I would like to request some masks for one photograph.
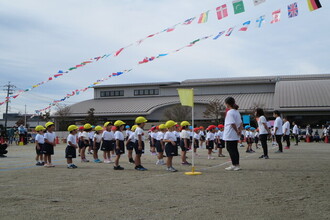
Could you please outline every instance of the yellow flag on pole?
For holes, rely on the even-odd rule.
[[[188,106],[193,107],[194,105],[194,93],[193,89],[178,89],[178,92],[181,104],[183,105],[181,106]]]

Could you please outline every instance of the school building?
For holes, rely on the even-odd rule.
[[[226,97],[231,96],[235,98],[242,115],[247,114],[251,114],[255,107],[262,107],[265,111],[267,116],[271,116],[272,111],[278,110],[290,119],[298,122],[303,126],[309,123],[313,126],[321,125],[330,122],[330,74],[321,74],[317,75],[295,75],[248,77],[226,78],[192,79],[179,82],[165,82],[126,84],[108,85],[103,85],[94,87],[94,98],[89,100],[77,103],[71,106],[69,117],[77,122],[82,121],[87,115],[88,109],[95,108],[95,116],[102,122],[109,120],[113,121],[119,119],[132,123],[135,117],[140,116],[144,116],[151,122],[164,121],[164,111],[172,106],[180,103],[177,90],[179,88],[194,88],[195,98],[195,118],[197,123],[208,120],[212,120],[212,118],[205,118],[203,113],[206,109],[207,104],[213,100],[219,100],[223,103]]]

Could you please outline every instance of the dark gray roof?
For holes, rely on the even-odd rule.
[[[113,87],[117,88],[124,87],[136,87],[153,86],[165,86],[176,85],[180,84],[180,82],[176,82],[172,81],[173,82],[161,82],[139,83],[134,83],[122,84],[104,85],[95,86],[94,88],[98,89],[101,88],[106,88]]]

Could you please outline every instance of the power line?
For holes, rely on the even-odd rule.
[[[9,80],[8,84],[3,86],[5,89],[3,90],[7,92],[6,101],[6,106],[5,121],[5,135],[7,131],[7,121],[8,115],[9,99],[9,95],[12,95],[14,90],[17,87],[13,85],[12,85]]]

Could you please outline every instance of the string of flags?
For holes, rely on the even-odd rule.
[[[216,40],[222,36],[230,37],[235,30],[235,26],[221,31],[216,34],[206,36],[192,41],[188,44],[178,49],[171,51],[167,53],[162,53],[154,56],[146,57],[140,60],[136,65],[139,65],[151,62],[158,59],[180,51],[186,48],[192,47],[197,43],[207,39],[211,39]],[[62,102],[71,97],[80,94],[80,92],[84,92],[93,87],[113,77],[122,75],[129,72],[133,70],[133,68],[130,69],[113,73],[109,75],[105,78],[100,79],[94,82],[85,88],[73,90],[61,99],[55,100],[47,107],[42,109],[36,110],[36,114],[39,114],[44,111],[48,110],[60,102]],[[252,22],[255,21],[257,28],[261,28],[266,21],[266,15],[262,15],[254,20],[249,20],[243,23],[238,30],[239,31],[243,32],[247,31]],[[299,3],[295,2],[287,6],[288,18],[292,18],[298,16],[298,4]],[[273,11],[271,19],[269,23],[272,24],[276,23],[280,21],[281,13],[281,9]],[[218,18],[228,16],[228,12],[226,12],[226,6],[223,5],[217,8],[217,14]],[[308,2],[313,2],[316,4],[312,4],[312,10],[316,10],[316,6],[320,9],[321,5],[318,0],[308,0]],[[254,0],[254,4],[257,5],[266,1],[264,0]],[[207,19],[206,15],[203,12],[199,20]],[[192,22],[196,18],[192,18],[187,20],[186,19],[186,23]],[[123,49],[118,50],[118,55]],[[318,2],[318,4],[315,3]]]

